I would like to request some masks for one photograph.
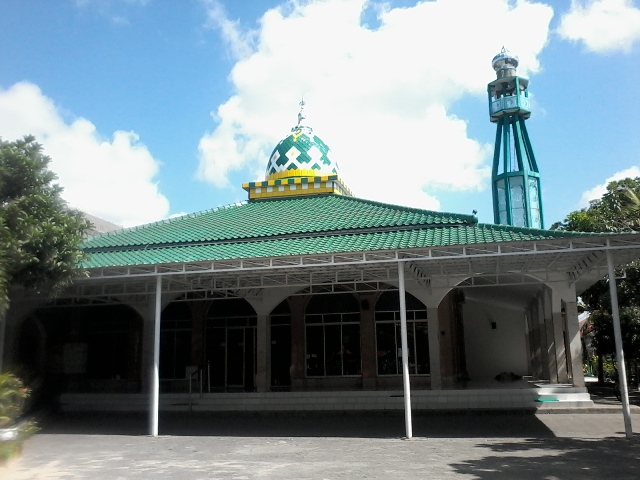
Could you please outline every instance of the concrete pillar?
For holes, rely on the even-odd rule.
[[[550,380],[550,361],[548,353],[549,347],[548,348],[549,343],[547,338],[547,334],[544,315],[544,311],[540,307],[539,302],[536,300],[533,305],[532,314],[536,320],[538,332],[540,357],[540,378],[546,380]]]
[[[567,357],[565,347],[564,320],[564,316],[561,311],[553,311],[552,316],[552,320],[554,336],[554,346],[557,365],[557,378],[559,383],[569,383],[567,363]]]
[[[570,353],[573,381],[573,385],[581,387],[585,386],[582,357],[582,345],[581,340],[577,306],[576,301],[565,301],[565,308],[567,324],[567,333]]]
[[[154,313],[155,298],[151,297],[147,306],[136,309],[142,318],[142,341],[141,364],[141,393],[151,393],[151,381],[153,362],[154,334],[155,311]]]
[[[442,389],[441,357],[441,351],[440,347],[441,337],[439,313],[438,307],[428,307],[427,310],[428,332],[429,346],[430,368],[431,382],[431,389],[436,390]]]
[[[529,317],[531,325],[531,330],[530,339],[532,351],[531,361],[532,375],[536,380],[542,378],[542,367],[541,352],[540,331],[538,318],[529,310]]]
[[[550,373],[549,379],[551,383],[559,383],[558,370],[558,364],[556,352],[556,343],[552,310],[550,296],[548,290],[546,290],[539,296],[539,306],[544,316],[544,320],[547,342],[547,352],[549,373]]]
[[[292,390],[300,390],[304,389],[305,368],[305,331],[304,314],[307,301],[307,297],[299,296],[289,298],[289,302],[291,313],[291,370]]]
[[[256,344],[257,357],[256,362],[257,366],[256,375],[256,388],[258,392],[266,392],[270,390],[269,373],[269,360],[268,358],[270,342],[269,316],[265,314],[259,314],[257,317],[257,335]]]
[[[192,332],[191,365],[197,365],[205,368],[205,377],[206,375],[206,364],[205,343],[206,321],[207,314],[212,302],[209,301],[196,301],[189,304],[191,313],[192,323],[191,321]]]
[[[377,357],[375,331],[375,303],[379,294],[364,294],[360,296],[360,324],[361,346],[362,376],[362,386],[364,390],[375,390],[377,386]]]

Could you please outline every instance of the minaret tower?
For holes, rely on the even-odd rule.
[[[525,123],[530,116],[530,102],[528,89],[529,79],[517,76],[518,58],[507,51],[503,47],[501,52],[493,58],[492,63],[497,78],[488,84],[488,96],[491,122],[496,123],[497,127],[493,162],[492,179],[494,222],[498,224],[537,228],[544,228],[539,173],[534,154]]]

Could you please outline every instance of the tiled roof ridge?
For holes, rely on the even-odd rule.
[[[498,224],[484,223],[477,223],[477,228],[484,228],[502,230],[506,230],[514,232],[538,233],[562,237],[587,236],[602,236],[611,235],[613,232],[582,232],[567,230],[557,230],[537,228]]]
[[[139,245],[116,246],[102,247],[88,247],[83,250],[88,253],[103,253],[117,251],[132,251],[147,250],[169,248],[177,248],[189,246],[199,246],[248,243],[269,241],[287,239],[301,239],[322,237],[326,238],[346,236],[408,231],[415,230],[423,230],[441,228],[464,227],[474,226],[466,223],[452,223],[444,224],[425,223],[421,224],[401,225],[399,226],[395,225],[383,227],[367,227],[337,230],[328,230],[316,232],[307,232],[280,234],[256,237],[248,237],[228,239],[181,242],[169,242]]]
[[[430,214],[443,217],[450,216],[464,219],[473,224],[478,224],[477,218],[473,215],[450,212],[444,212],[419,208],[417,207],[406,206],[357,197],[353,196],[354,197],[342,197],[352,201],[356,201],[367,204],[389,208],[394,210],[407,211],[414,213]]]

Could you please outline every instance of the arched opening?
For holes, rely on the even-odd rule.
[[[54,306],[41,308],[23,322],[18,345],[18,363],[34,369],[33,376],[42,379],[42,399],[47,401],[64,392],[136,392],[140,390],[142,320],[136,311],[126,305]],[[43,349],[38,354],[33,349]]]

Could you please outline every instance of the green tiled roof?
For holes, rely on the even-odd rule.
[[[306,234],[418,225],[476,223],[472,215],[457,215],[403,207],[336,195],[325,195],[308,197],[250,201],[175,218],[155,223],[109,233],[91,238],[85,244],[85,248],[140,246],[266,238],[296,234]]]
[[[474,216],[443,213],[385,204],[349,197],[327,195],[310,197],[252,201],[96,236],[86,241],[85,248],[89,256],[84,268],[247,258],[253,258],[338,252],[350,252],[498,242],[534,240],[572,236],[572,233],[495,225],[478,224]]]

